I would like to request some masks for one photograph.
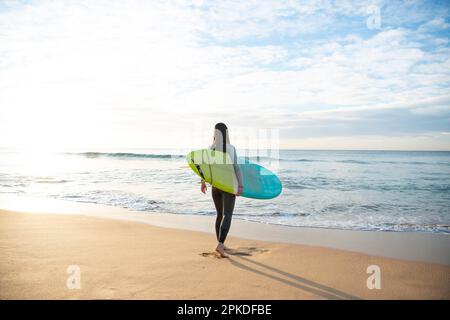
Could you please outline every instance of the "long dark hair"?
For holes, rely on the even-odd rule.
[[[223,123],[218,123],[215,125],[215,129],[219,130],[221,132],[223,141],[222,148],[223,146],[223,150],[218,150],[226,153],[226,144],[227,130],[228,130],[227,126]]]

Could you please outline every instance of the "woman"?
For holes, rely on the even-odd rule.
[[[218,243],[216,250],[220,255],[222,257],[226,257],[224,243],[231,225],[231,221],[235,203],[236,195],[225,192],[214,187],[212,187],[212,195],[217,214],[215,226],[216,236]],[[227,126],[222,123],[217,123],[215,126],[213,143],[210,148],[210,149],[227,153],[232,160],[238,186],[237,196],[241,195],[243,190],[241,174],[237,162],[237,158],[236,151],[233,145],[230,144]],[[205,181],[202,179],[201,186],[201,192],[206,193],[207,187]]]

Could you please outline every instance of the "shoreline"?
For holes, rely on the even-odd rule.
[[[366,254],[374,256],[397,259],[408,261],[426,262],[450,266],[450,235],[420,232],[371,231],[302,227],[267,224],[237,219],[233,219],[230,236],[242,239],[322,247]],[[0,195],[0,209],[21,212],[55,214],[73,214],[127,221],[137,222],[165,228],[201,232],[211,234],[215,231],[213,227],[215,218],[210,216],[148,213],[99,204],[79,203],[53,199],[11,195]]]

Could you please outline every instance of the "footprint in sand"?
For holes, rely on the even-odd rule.
[[[226,254],[233,256],[254,256],[252,255],[268,252],[269,250],[263,248],[253,247],[239,247],[235,249],[229,248],[225,250]],[[201,256],[206,257],[223,258],[216,252],[205,252],[200,254]]]
[[[204,252],[200,254],[201,256],[206,257],[210,257],[219,259],[223,258],[216,252]]]

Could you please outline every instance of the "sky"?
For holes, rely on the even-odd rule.
[[[273,147],[295,149],[450,150],[450,1],[281,1],[277,0],[219,1],[134,1],[97,0],[19,1],[0,0],[0,147],[58,150],[62,149],[167,148],[201,147],[210,141],[214,124],[222,121],[228,125],[232,142],[239,148],[252,146],[254,138],[269,141]]]

